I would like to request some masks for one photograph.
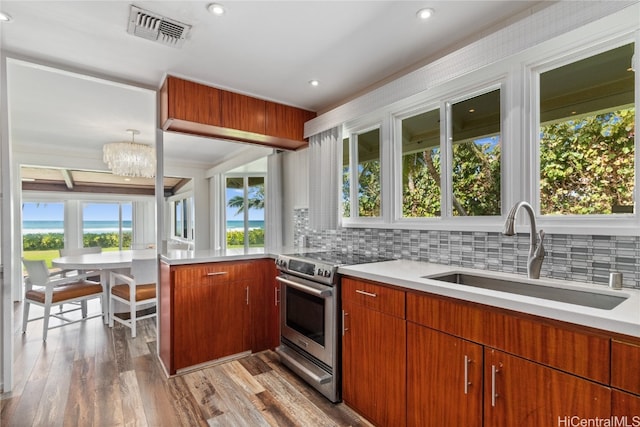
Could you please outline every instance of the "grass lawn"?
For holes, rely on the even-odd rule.
[[[51,261],[55,258],[60,257],[59,250],[55,249],[49,250],[41,250],[27,251],[23,252],[23,257],[28,260],[45,260],[49,269],[53,268]],[[103,248],[103,251],[116,251],[120,248],[115,247],[113,248]]]

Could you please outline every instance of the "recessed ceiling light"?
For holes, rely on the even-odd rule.
[[[3,12],[0,12],[0,22],[10,22],[12,21],[12,17],[8,14]]]
[[[320,82],[318,80],[314,79],[308,82],[310,85],[315,87],[319,86]]]
[[[425,20],[431,17],[434,13],[434,9],[430,8],[424,8],[417,11],[416,15],[419,19],[424,20]]]
[[[212,3],[207,6],[208,11],[213,14],[217,16],[223,15],[225,12],[225,8],[220,4],[216,3]]]
[[[470,114],[471,113],[474,113],[476,111],[474,110],[476,109],[472,108],[468,110]]]

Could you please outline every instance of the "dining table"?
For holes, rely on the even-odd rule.
[[[62,270],[95,271],[99,272],[100,276],[100,281],[105,291],[106,296],[110,294],[109,283],[110,271],[115,271],[120,272],[131,267],[133,259],[152,259],[157,257],[157,253],[156,249],[141,249],[139,250],[105,251],[98,253],[90,253],[64,256],[56,258],[52,260],[52,265]],[[103,303],[105,307],[106,316],[103,322],[108,323],[108,319],[110,312],[110,298],[107,297]]]

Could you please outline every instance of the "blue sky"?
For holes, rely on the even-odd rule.
[[[41,202],[39,203],[23,203],[23,220],[29,221],[46,220],[51,220],[64,221],[64,202]],[[117,204],[105,203],[91,203],[83,205],[84,219],[90,221],[118,220],[118,208]],[[123,205],[123,220],[131,220],[132,216],[132,205],[129,203]]]
[[[237,208],[231,208],[227,206],[226,209],[226,217],[227,221],[244,221],[244,213],[242,212],[236,216]],[[249,212],[249,220],[264,220],[264,210],[251,209]],[[226,188],[226,201],[236,196],[243,196],[243,189]]]

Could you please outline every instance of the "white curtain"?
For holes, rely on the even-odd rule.
[[[342,127],[340,126],[309,137],[309,227],[314,230],[320,230],[337,229],[338,223],[339,209],[338,205],[340,188],[339,183],[340,171],[339,158],[339,151],[342,145]]]
[[[282,247],[283,239],[283,199],[282,188],[283,184],[282,177],[282,152],[275,152],[267,157],[267,163],[266,194],[265,201],[265,227],[266,231],[265,242],[265,248],[266,252],[278,250]]]

